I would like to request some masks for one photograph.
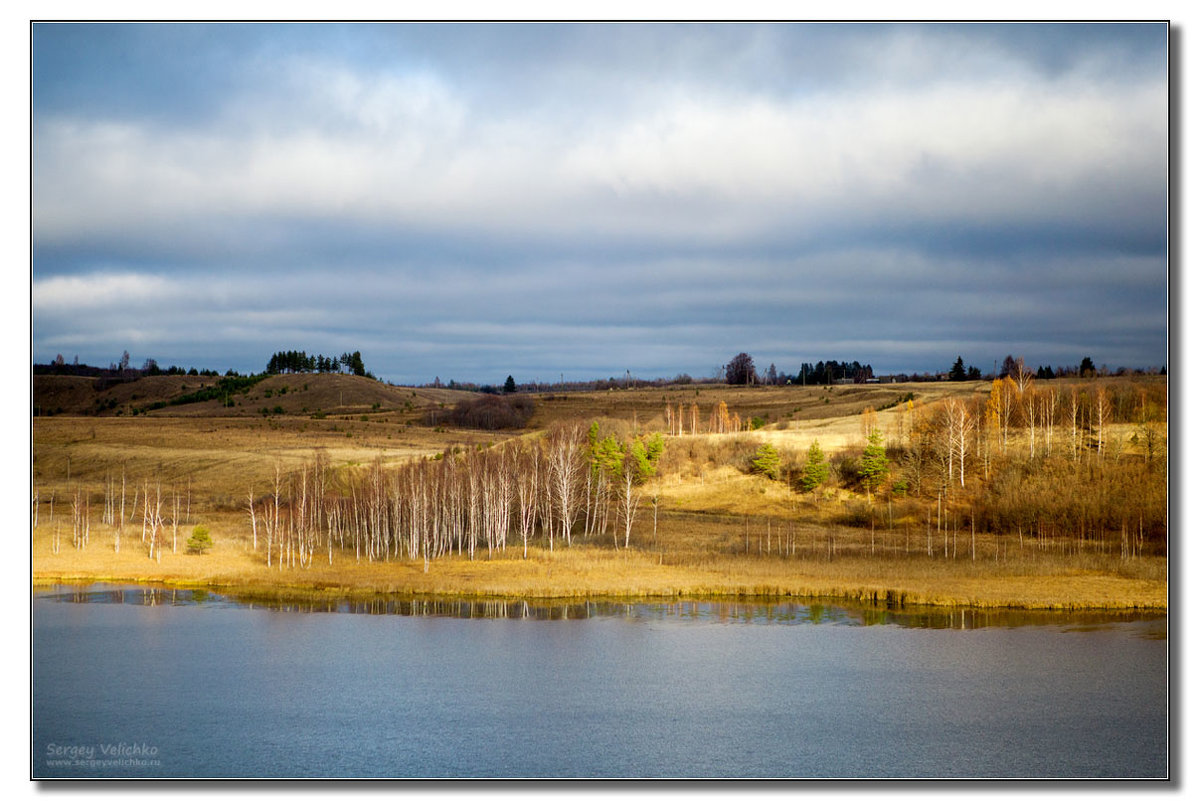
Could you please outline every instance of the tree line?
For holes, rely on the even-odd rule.
[[[723,382],[732,385],[826,385],[846,382],[861,383],[873,382],[877,379],[871,365],[853,361],[830,360],[813,363],[803,362],[796,374],[789,374],[778,369],[773,363],[763,372],[758,371],[750,354],[741,351],[717,371]],[[934,374],[895,374],[888,378],[901,382],[912,382],[942,380],[969,381],[1000,379],[1016,374],[1016,370],[1026,370],[1023,360],[1008,354],[994,372],[984,375],[981,369],[973,365],[967,366],[960,355],[946,372]],[[1165,365],[1157,370],[1119,368],[1111,371],[1106,365],[1097,367],[1088,355],[1078,365],[1051,367],[1043,364],[1035,369],[1035,378],[1046,379],[1075,377],[1088,378],[1112,375],[1143,374],[1166,374]]]
[[[174,365],[164,368],[153,358],[147,358],[140,368],[130,366],[130,356],[128,351],[124,351],[119,361],[111,363],[107,368],[80,363],[77,356],[69,364],[60,353],[48,364],[32,364],[32,374],[37,375],[66,375],[106,379],[117,382],[135,380],[143,377],[160,375],[217,377],[221,375],[218,371],[211,369],[186,368]],[[223,375],[232,376],[238,375],[237,371],[230,369]]]
[[[857,383],[865,383],[875,378],[872,366],[855,360],[851,362],[834,360],[802,363],[798,373],[791,375],[779,370],[773,363],[762,373],[757,372],[752,356],[742,351],[721,368],[725,383],[732,385],[828,385],[848,380]]]
[[[360,376],[373,377],[366,369],[360,352],[344,353],[336,357],[328,357],[321,354],[310,355],[303,351],[278,351],[270,357],[266,369],[267,374],[290,373],[335,373],[344,372]]]

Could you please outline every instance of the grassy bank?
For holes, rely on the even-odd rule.
[[[829,556],[826,537],[794,554],[716,554],[703,549],[659,551],[650,547],[625,550],[591,544],[550,550],[532,545],[524,558],[519,543],[489,558],[484,550],[472,560],[464,555],[430,561],[355,562],[353,554],[335,553],[333,565],[321,554],[309,569],[267,567],[264,555],[239,538],[218,538],[214,550],[201,555],[165,548],[159,561],[148,559],[135,529],[127,528],[120,552],[114,551],[112,531],[93,526],[91,544],[84,551],[67,546],[52,554],[50,534],[38,530],[33,539],[33,582],[149,582],[240,591],[287,593],[315,591],[340,596],[370,595],[532,598],[637,597],[728,598],[732,597],[827,598],[904,604],[1041,609],[1167,609],[1165,559],[1145,558],[1130,564],[1098,556],[1083,558],[1040,551],[978,559],[920,555],[872,557],[854,545],[850,530],[841,532],[840,553]],[[659,534],[664,544],[688,535],[686,529],[717,538],[729,525],[679,520],[664,524]],[[764,530],[760,524],[750,532],[752,552]],[[736,529],[723,535],[730,540],[744,534]]]

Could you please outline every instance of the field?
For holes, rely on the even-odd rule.
[[[1146,515],[1090,530],[1006,528],[1007,508],[981,488],[945,497],[898,492],[895,483],[867,498],[845,465],[863,453],[866,419],[883,433],[897,462],[916,412],[952,398],[981,405],[993,388],[986,382],[818,387],[731,387],[712,384],[536,394],[534,416],[523,430],[484,431],[432,424],[430,415],[476,395],[454,390],[393,387],[353,376],[280,375],[268,378],[232,398],[171,406],[171,398],[200,389],[203,378],[162,376],[106,387],[71,377],[37,377],[34,407],[61,413],[33,418],[31,546],[34,582],[107,580],[165,582],[280,594],[517,596],[531,598],[598,597],[836,597],[896,604],[956,604],[1032,608],[1166,608],[1168,559],[1163,535],[1134,551],[1127,526],[1146,528]],[[669,429],[665,407],[689,409],[693,403],[701,411],[699,432],[667,436],[657,472],[638,496],[628,549],[614,521],[600,533],[553,544],[537,531],[526,548],[511,533],[501,547],[451,552],[429,560],[394,552],[370,559],[329,535],[303,566],[268,562],[261,541],[256,549],[247,498],[265,499],[278,476],[304,471],[319,451],[333,487],[343,493],[370,470],[398,469],[417,460],[443,460],[530,444],[566,422],[592,423],[624,440]],[[815,439],[830,457],[835,477],[813,494],[747,469],[748,460],[765,442],[773,445],[793,472]],[[1112,419],[1107,435],[1118,456],[1101,473],[1121,476],[1144,460],[1144,427]],[[736,433],[707,433],[709,411],[722,402],[744,422]],[[162,512],[159,553],[150,559],[145,530],[147,492]],[[197,523],[210,528],[214,547],[201,554],[187,552],[186,540]],[[87,527],[87,542],[75,547],[81,519]],[[1157,392],[1165,382],[1142,379]]]

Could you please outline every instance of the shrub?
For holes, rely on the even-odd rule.
[[[455,426],[488,430],[523,428],[534,413],[534,402],[530,397],[518,395],[506,396],[487,394],[473,400],[460,401],[451,411],[437,410],[429,412],[426,418],[427,422],[438,427],[447,422]]]
[[[859,500],[853,500],[845,503],[839,514],[834,516],[834,522],[841,525],[860,528],[869,527],[874,520],[874,509],[870,503]]]
[[[861,478],[859,472],[859,460],[861,456],[861,449],[853,449],[840,452],[829,461],[832,475],[840,484],[845,489],[856,491],[861,488]]]

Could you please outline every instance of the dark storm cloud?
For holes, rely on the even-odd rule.
[[[157,358],[258,370],[274,349],[361,350],[376,374],[403,382],[526,371],[516,377],[707,374],[740,349],[793,372],[804,359],[856,358],[883,370],[941,370],[959,355],[982,366],[1017,351],[1031,363],[1109,362],[1148,367],[1165,361],[1166,70],[1164,25],[141,25],[34,26],[34,358],[44,362],[59,352],[106,364],[126,349]]]

